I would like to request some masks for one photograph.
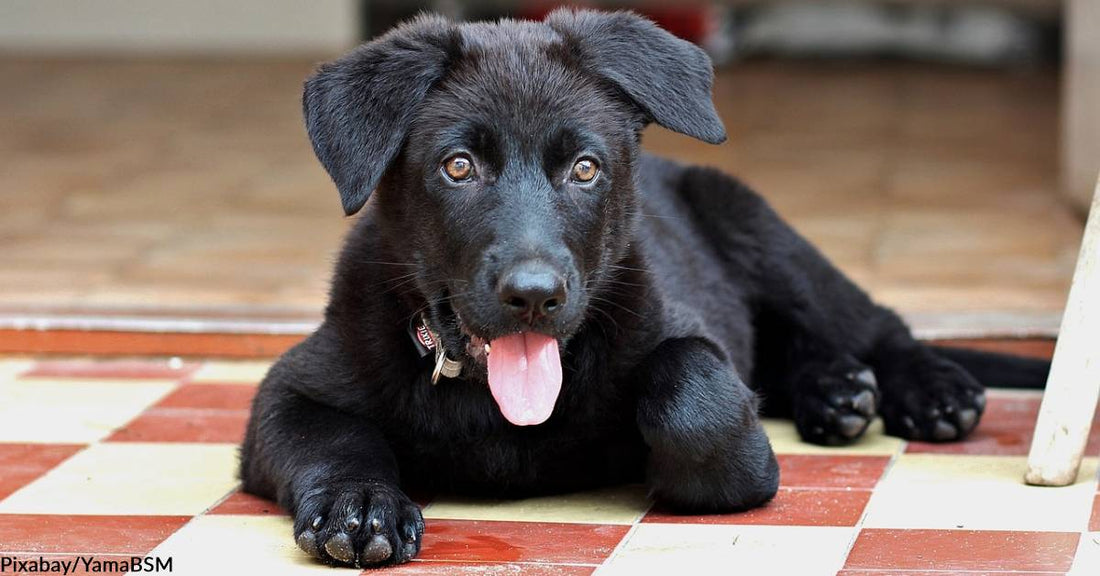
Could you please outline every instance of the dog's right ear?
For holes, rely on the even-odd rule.
[[[424,15],[415,19],[331,62],[322,65],[304,84],[303,107],[307,131],[317,156],[337,186],[345,213],[354,214],[364,205],[386,170],[400,152],[416,109],[433,85],[442,78],[452,56],[461,48],[461,37],[456,26],[444,18]]]

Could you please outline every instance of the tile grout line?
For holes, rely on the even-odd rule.
[[[127,428],[138,421],[156,407],[156,405],[176,392],[184,385],[184,380],[189,376],[185,375],[182,375],[171,381],[173,385],[138,412],[130,419],[118,426],[112,429],[106,434],[96,441],[95,444],[102,444],[115,443],[109,439],[117,433]],[[136,443],[155,443],[160,444],[165,442],[154,442],[133,442]]]
[[[227,500],[240,489],[241,484],[237,483],[230,491],[200,513],[191,515],[191,517],[170,534],[169,534],[148,552],[142,556],[147,556],[151,555],[168,542],[171,538],[185,529],[199,518],[207,516],[216,508]]]
[[[906,440],[902,440],[897,451],[891,454],[890,458],[879,477],[870,490],[871,494],[866,504],[862,513],[854,526],[854,530],[850,538],[846,549],[843,556],[842,563],[838,570],[844,570],[847,561],[855,544],[858,539],[870,510],[875,494],[882,480],[886,478],[899,458],[903,455],[908,447],[909,442]]]
[[[615,548],[596,568],[596,573],[605,566],[609,565],[611,561],[619,556],[622,550],[637,530],[644,518],[653,507],[655,502],[647,496],[647,506],[635,518],[627,532],[623,536]]]
[[[107,439],[117,431],[124,428],[139,418],[149,410],[158,402],[180,388],[184,383],[199,368],[196,368],[187,374],[182,374],[173,382],[173,386],[163,395],[137,414],[134,418],[112,430],[102,438],[89,443],[76,453],[70,456],[67,460],[95,445],[105,444]],[[214,503],[198,514],[192,514],[186,521],[147,552],[140,554],[143,558],[152,554],[172,537],[191,524],[199,517],[209,514],[212,510],[229,498],[241,487],[238,483],[223,496]],[[74,555],[129,556],[136,556],[139,554],[117,554],[96,552],[84,554],[69,552],[57,553],[57,554]],[[139,515],[143,516],[156,516],[154,515]],[[59,463],[54,469],[61,465]]]
[[[194,516],[188,522],[184,524],[184,527],[191,523],[196,517],[208,515],[219,506],[228,500],[236,493],[240,491],[243,486],[242,482],[237,482],[224,496],[211,505],[201,513]],[[189,385],[195,374],[199,373],[202,369],[210,364],[205,360],[201,362],[177,383],[176,391],[182,386]],[[240,463],[240,451],[238,447],[237,454],[237,462]]]
[[[241,490],[242,486],[242,483],[237,483],[227,493],[201,512],[193,516],[192,519],[196,517],[211,515],[212,511],[224,503]],[[290,517],[288,514],[284,516]],[[268,515],[260,515],[263,516],[270,516]]]

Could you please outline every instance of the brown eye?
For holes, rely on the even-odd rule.
[[[596,176],[598,172],[598,166],[594,160],[585,158],[577,161],[572,168],[571,177],[573,181],[585,183],[592,181]]]
[[[473,169],[472,159],[462,153],[451,157],[444,161],[443,170],[449,178],[455,181],[462,181],[467,179],[472,175]]]

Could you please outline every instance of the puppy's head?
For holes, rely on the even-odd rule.
[[[558,344],[579,330],[589,311],[589,302],[628,250],[636,213],[634,178],[640,132],[650,121],[715,144],[726,137],[710,99],[712,69],[704,52],[635,14],[558,10],[542,21],[457,24],[435,17],[420,17],[320,68],[305,84],[304,105],[308,131],[317,155],[337,185],[345,211],[353,215],[375,194],[372,207],[396,257],[415,264],[416,289],[427,305],[429,322],[452,356],[464,356],[470,375],[485,375],[505,417],[517,424],[536,424],[550,416],[562,381]]]

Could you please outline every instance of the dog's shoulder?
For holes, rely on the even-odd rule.
[[[388,243],[393,241],[386,237],[379,220],[384,217],[375,206],[368,205],[354,220],[348,231],[336,260],[330,290],[326,319],[331,322],[340,322],[348,318],[359,318],[364,314],[374,314],[376,309],[393,308],[401,291],[392,289],[392,284],[409,275],[414,269],[414,263],[394,255],[395,251],[387,248]]]
[[[638,164],[638,177],[639,187],[645,199],[677,199],[683,201],[691,208],[706,212],[718,206],[724,210],[734,206],[741,209],[760,207],[766,204],[762,197],[737,177],[710,166],[687,164],[644,152]]]
[[[729,243],[728,232],[740,231],[740,241],[747,241],[757,235],[764,235],[778,218],[764,198],[736,177],[711,167],[685,164],[645,153],[639,163],[637,178],[643,216],[639,232],[643,236],[678,236],[683,235],[709,237],[718,234],[709,241],[725,244]]]
[[[381,216],[371,205],[354,219],[335,264],[322,326],[314,336],[315,346],[329,361],[343,365],[345,370],[357,377],[367,373],[377,376],[384,373],[392,380],[410,380],[419,369],[419,359],[410,343],[408,328],[415,315],[411,314],[418,306],[404,300],[413,286],[411,274],[415,269],[415,262],[403,260],[387,247],[387,240],[377,221]],[[372,382],[386,379],[372,378]]]

